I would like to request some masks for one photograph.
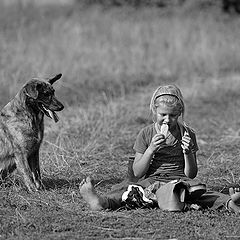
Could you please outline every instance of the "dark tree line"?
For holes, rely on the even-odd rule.
[[[186,0],[78,0],[76,1],[83,2],[87,5],[98,4],[106,6],[131,6],[135,7],[144,6],[150,6],[163,7],[171,5],[179,5],[183,4]]]
[[[222,8],[224,12],[228,12],[229,13],[233,11],[238,12],[236,13],[240,13],[240,0],[222,0]]]
[[[213,6],[217,6],[222,8],[223,12],[231,13],[234,12],[240,13],[240,0],[76,0],[76,2],[87,5],[92,5],[96,4],[104,6],[126,6],[139,7],[143,6],[160,7],[165,8],[163,7],[176,6],[180,7],[182,6],[187,2],[191,2],[196,4],[200,7],[209,8],[207,7]]]

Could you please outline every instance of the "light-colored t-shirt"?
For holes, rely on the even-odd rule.
[[[167,139],[166,144],[158,150],[154,154],[148,170],[145,176],[145,179],[149,177],[155,180],[160,181],[170,180],[175,179],[182,178],[186,178],[186,175],[184,173],[184,157],[181,145],[182,134],[186,131],[188,132],[192,140],[191,152],[195,153],[198,151],[198,147],[196,139],[196,136],[194,132],[191,128],[184,126],[180,123],[178,123],[178,127],[175,136],[171,135]],[[155,134],[157,134],[154,124],[151,124],[142,129],[139,133],[136,139],[133,149],[137,152],[143,154],[149,146],[152,139]]]

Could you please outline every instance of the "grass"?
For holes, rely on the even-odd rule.
[[[65,110],[59,114],[61,121],[55,124],[46,118],[45,136],[41,151],[41,167],[46,190],[31,194],[26,192],[17,174],[0,186],[0,239],[168,239],[172,238],[185,239],[235,239],[240,236],[239,216],[225,210],[178,213],[166,213],[159,210],[110,211],[98,212],[89,211],[78,192],[78,186],[83,177],[91,175],[97,185],[97,191],[104,194],[113,185],[123,180],[127,170],[128,157],[133,154],[132,147],[138,132],[142,127],[151,122],[148,107],[153,90],[160,84],[175,83],[182,89],[187,106],[186,121],[196,130],[200,149],[198,156],[199,168],[198,179],[207,183],[210,189],[226,192],[228,187],[239,184],[239,103],[239,60],[239,17],[224,15],[216,5],[200,11],[198,5],[186,4],[180,8],[143,8],[135,9],[130,7],[112,8],[107,9],[96,6],[85,8],[80,4],[74,5],[42,5],[26,4],[19,9],[19,5],[4,6],[1,2],[0,27],[0,58],[1,94],[0,103],[3,107],[30,77],[41,76],[48,77],[62,71],[64,77],[56,86],[57,96],[64,102]]]

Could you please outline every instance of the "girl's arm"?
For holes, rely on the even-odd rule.
[[[165,139],[164,135],[160,134],[156,134],[152,139],[151,143],[143,154],[141,153],[136,152],[134,161],[133,166],[133,170],[135,177],[140,178],[144,176],[148,170],[152,159],[153,155],[156,151],[161,145],[165,140]]]
[[[188,153],[184,153],[185,166],[184,171],[185,175],[190,178],[192,178],[192,179],[196,177],[198,170],[196,158],[196,153],[192,153],[191,151]]]
[[[148,169],[151,162],[152,156],[153,156],[153,152],[151,150],[147,149],[143,154],[137,152],[135,153],[135,157],[133,165],[133,170],[135,177],[139,178],[143,177],[146,173]]]
[[[193,153],[190,148],[190,146],[192,143],[192,141],[188,133],[186,131],[184,135],[182,138],[182,146],[184,157],[185,165],[184,172],[187,177],[192,178],[192,179],[196,177],[198,170],[196,157],[196,153]]]

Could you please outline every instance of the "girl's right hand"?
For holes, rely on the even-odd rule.
[[[149,147],[151,149],[153,153],[158,150],[161,145],[165,142],[165,136],[162,134],[155,134],[157,135],[153,135],[155,136],[153,137]]]

